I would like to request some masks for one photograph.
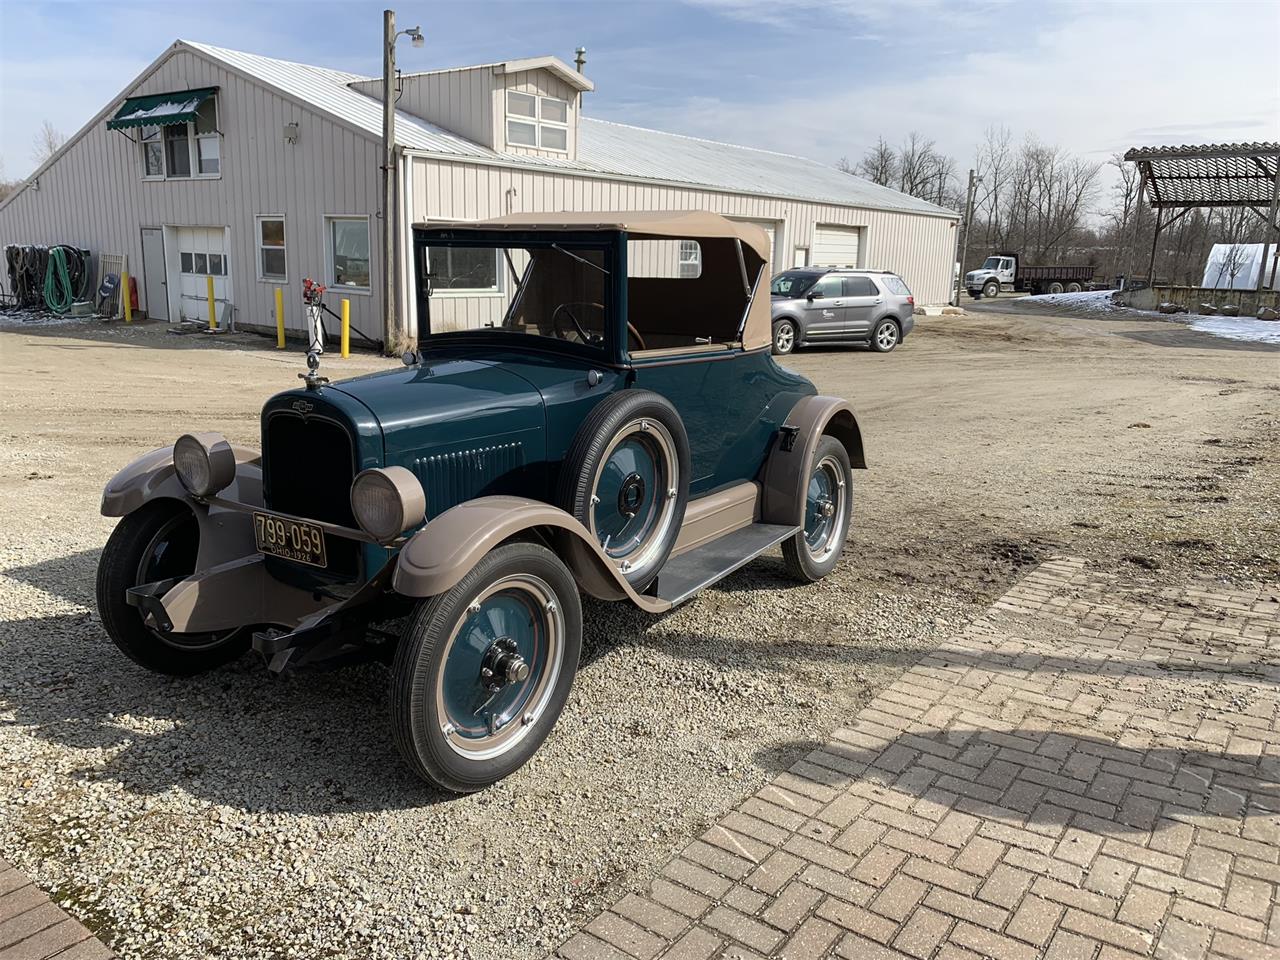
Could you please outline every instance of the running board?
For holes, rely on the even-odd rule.
[[[667,562],[656,581],[654,594],[674,606],[740,568],[765,551],[798,532],[801,527],[776,524],[756,523],[730,533]]]

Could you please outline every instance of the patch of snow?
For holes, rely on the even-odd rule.
[[[0,328],[15,328],[39,326],[49,326],[82,323],[99,319],[94,316],[72,316],[68,314],[59,315],[44,309],[25,307],[0,307]]]
[[[1230,317],[1195,315],[1190,315],[1185,318],[1192,329],[1216,336],[1234,340],[1280,344],[1280,322],[1272,321],[1264,321],[1247,317]]]
[[[1072,293],[1048,294],[1026,297],[1025,302],[1044,307],[1058,307],[1100,313],[1108,313],[1124,309],[1111,298],[1117,290],[1100,290],[1098,291],[1084,291]]]

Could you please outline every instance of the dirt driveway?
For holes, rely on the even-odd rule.
[[[116,653],[98,626],[92,600],[96,554],[113,524],[96,513],[102,483],[126,460],[194,428],[221,430],[234,441],[257,444],[257,410],[267,395],[295,385],[301,357],[245,343],[170,336],[159,328],[0,330],[0,657],[0,851],[125,956],[539,956],[628,889],[636,889],[691,838],[856,712],[924,652],[958,630],[1034,562],[1064,552],[1102,568],[1170,578],[1208,575],[1229,584],[1275,582],[1280,573],[1280,349],[1223,342],[1162,322],[984,313],[924,319],[902,349],[888,356],[848,350],[806,351],[787,361],[826,392],[849,397],[861,418],[872,469],[859,478],[851,545],[837,574],[817,587],[790,587],[768,556],[670,616],[654,619],[614,606],[589,604],[585,661],[565,715],[536,762],[496,788],[462,800],[434,794],[406,775],[388,741],[384,715],[385,672],[377,666],[274,683],[252,659],[190,682],[149,677]],[[385,362],[364,357],[328,367],[362,373]]]

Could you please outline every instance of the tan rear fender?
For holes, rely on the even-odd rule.
[[[810,465],[819,440],[825,435],[833,436],[843,444],[848,454],[851,466],[856,469],[867,469],[860,428],[848,403],[840,398],[824,396],[809,396],[799,401],[788,416],[773,443],[764,468],[761,519],[766,523],[803,526]]]
[[[569,566],[580,588],[591,596],[607,600],[628,599],[646,611],[657,613],[670,609],[671,602],[636,592],[606,556],[584,526],[567,512],[544,502],[516,496],[487,496],[464,502],[442,513],[417,532],[400,551],[391,586],[400,594],[413,597],[438,596],[457,584],[490,550],[507,540],[523,535],[538,536],[555,548],[567,537],[576,537],[589,549],[582,551],[556,550]]]
[[[195,515],[200,525],[200,542],[197,566],[198,571],[256,554],[251,512],[240,512],[200,502],[190,496],[177,476],[173,463],[173,446],[152,451],[136,459],[116,474],[104,488],[100,512],[105,516],[123,517],[156,500],[167,499],[185,502]],[[217,496],[253,507],[263,507],[261,456],[252,449],[232,445],[236,461],[235,479]]]

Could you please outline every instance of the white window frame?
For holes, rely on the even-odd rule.
[[[559,98],[528,93],[508,89],[506,93],[504,104],[506,125],[505,130],[507,146],[526,149],[536,149],[565,155],[569,153],[569,131],[572,107],[571,101]],[[535,131],[535,144],[526,144],[512,143],[510,137],[510,125],[513,121],[533,127]],[[512,95],[534,99],[534,117],[511,112],[511,99]],[[543,142],[543,127],[564,131],[565,147],[546,146]],[[544,101],[559,103],[564,105],[565,121],[559,121],[544,119]]]
[[[279,285],[288,283],[287,253],[288,245],[288,233],[287,218],[283,215],[268,214],[255,216],[255,222],[257,257],[257,279],[261,282]],[[283,275],[277,276],[267,276],[264,271],[262,253],[263,249],[280,250],[285,256],[285,271]],[[277,221],[281,223],[285,241],[279,246],[263,244],[262,225],[264,221]]]
[[[696,240],[682,239],[679,243],[678,277],[682,279],[696,279],[700,277],[702,272],[702,255],[701,246]],[[685,268],[693,268],[691,273]]]
[[[147,127],[139,127],[139,152],[143,161],[141,179],[148,181],[161,181],[216,180],[221,178],[225,158],[222,149],[222,136],[220,132],[220,110],[217,102],[218,94],[210,94],[206,101],[213,103],[215,132],[197,135],[194,120],[185,123],[190,174],[185,176],[170,176],[168,168],[168,150],[165,138],[166,127],[177,125],[147,125],[156,127],[161,147],[161,163],[162,171],[159,175],[147,173],[145,155],[146,150],[141,131]],[[217,173],[199,173],[199,152],[198,141],[212,139],[218,140],[218,164],[219,168]]]
[[[373,251],[373,241],[371,227],[371,217],[367,214],[323,214],[323,223],[325,262],[325,282],[334,294],[352,294],[358,296],[372,296],[375,277]],[[339,220],[362,221],[365,225],[369,238],[369,267],[370,275],[368,288],[336,283],[335,274],[332,223]]]

